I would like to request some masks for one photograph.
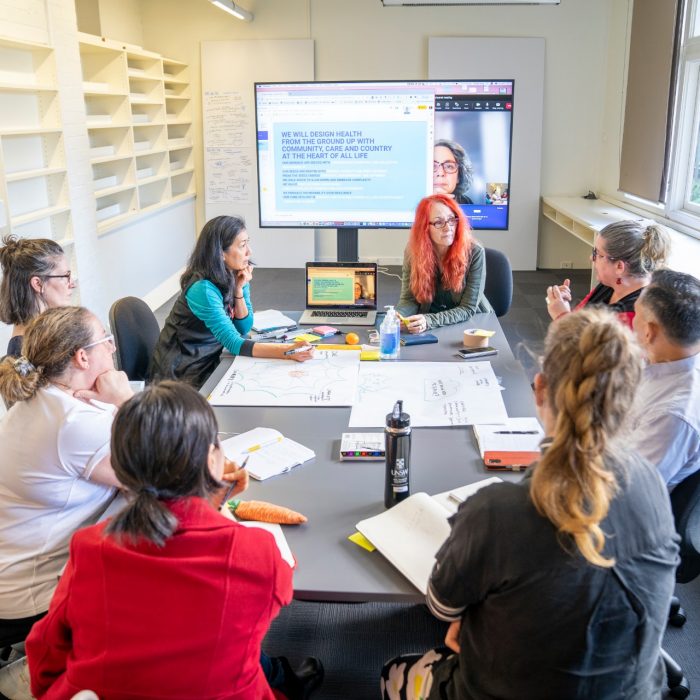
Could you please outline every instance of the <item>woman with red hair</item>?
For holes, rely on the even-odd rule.
[[[418,206],[404,258],[401,294],[397,309],[405,317],[409,333],[421,333],[429,329],[466,321],[476,313],[493,311],[484,295],[485,275],[485,250],[471,237],[469,224],[456,201],[445,195],[434,195],[423,198]]]

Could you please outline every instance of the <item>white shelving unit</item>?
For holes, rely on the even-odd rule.
[[[72,234],[65,155],[53,49],[42,44],[0,38],[0,234],[13,233],[23,237],[50,238],[66,245],[71,244]]]
[[[80,34],[80,51],[98,224],[98,232],[102,233],[126,222],[141,213],[165,206],[184,197],[194,197],[195,190],[192,148],[191,99],[187,65],[139,48],[88,34]]]

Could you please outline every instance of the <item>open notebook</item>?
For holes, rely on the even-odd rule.
[[[284,436],[277,430],[270,428],[259,427],[223,441],[221,445],[227,458],[241,465],[247,457],[246,468],[250,476],[258,480],[263,480],[289,471],[293,468],[315,457],[314,451]]]

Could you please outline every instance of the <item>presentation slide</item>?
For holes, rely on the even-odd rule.
[[[310,303],[315,304],[352,304],[354,301],[354,276],[341,277],[337,275],[331,276],[325,276],[319,275],[311,278],[310,297]]]
[[[281,166],[275,171],[276,206],[281,210],[329,209],[352,211],[373,212],[411,207],[424,195],[427,161],[425,149],[416,149],[415,144],[426,142],[426,126],[424,122],[395,122],[375,123],[345,123],[329,122],[316,124],[310,129],[307,124],[291,123],[277,123],[273,128],[275,159]]]

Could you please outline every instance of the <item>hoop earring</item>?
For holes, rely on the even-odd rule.
[[[622,278],[618,277],[616,280],[616,285],[621,285],[622,283]]]

